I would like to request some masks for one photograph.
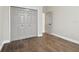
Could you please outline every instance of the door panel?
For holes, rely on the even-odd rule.
[[[16,7],[11,7],[11,39],[14,40],[27,38],[35,36],[37,36],[37,11],[35,10],[28,9]]]
[[[45,18],[45,32],[47,33],[51,33],[52,31],[52,21],[53,19],[52,12],[47,12]]]
[[[24,29],[25,27],[24,31],[25,37],[27,36],[28,37],[32,37],[37,35],[37,14],[36,12],[36,16],[34,12],[35,12],[37,11],[29,10],[27,14],[27,10],[25,16],[25,25]],[[26,30],[27,28],[28,26],[28,30]],[[27,19],[28,19],[28,20],[27,21]]]

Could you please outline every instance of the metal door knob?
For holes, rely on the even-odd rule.
[[[53,24],[48,24],[51,25]]]

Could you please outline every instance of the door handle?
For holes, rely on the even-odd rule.
[[[51,25],[53,24],[49,24],[47,25]]]

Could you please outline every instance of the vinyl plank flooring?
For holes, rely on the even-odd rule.
[[[9,43],[4,44],[3,49],[2,47],[2,52],[79,52],[79,45],[72,42],[68,41],[65,40],[60,38],[53,35],[50,35],[45,33],[44,32],[43,37],[36,37],[30,38],[19,40],[13,41]]]

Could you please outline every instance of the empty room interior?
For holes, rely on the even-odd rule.
[[[3,52],[79,52],[79,7],[77,6],[0,6],[0,51]]]

